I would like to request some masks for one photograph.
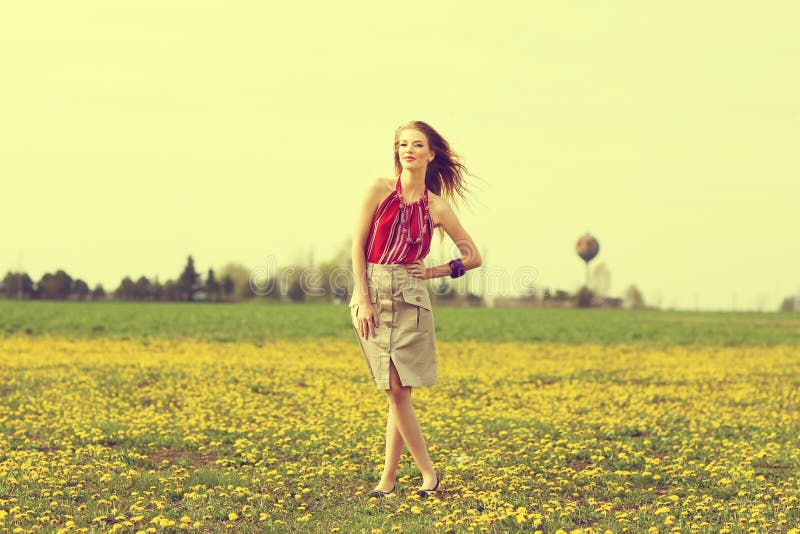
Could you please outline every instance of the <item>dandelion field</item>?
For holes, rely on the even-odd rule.
[[[48,328],[48,320],[30,315],[35,334],[6,330],[0,345],[0,532],[558,532],[789,532],[800,524],[800,356],[796,337],[778,335],[783,325],[724,327],[725,317],[709,316],[708,323],[723,326],[693,341],[665,319],[662,337],[630,343],[623,327],[597,327],[602,343],[576,339],[531,341],[442,336],[438,343],[439,385],[414,390],[412,399],[444,490],[440,497],[420,500],[414,492],[422,482],[408,451],[403,451],[396,495],[379,501],[365,496],[378,481],[383,463],[386,398],[371,382],[351,330],[340,336],[251,338],[250,327],[228,318],[218,328],[230,341],[211,340],[189,335],[172,338],[136,330],[149,319],[126,307],[133,335],[88,335]],[[472,314],[437,308],[437,331],[470,331]],[[171,323],[177,331],[209,311],[184,306]],[[26,312],[0,305],[0,324],[15,324]],[[331,324],[351,328],[344,307],[332,307]],[[571,321],[550,318],[551,330],[575,331]],[[733,343],[725,332],[743,333],[752,341]],[[603,316],[590,312],[579,319],[591,325]],[[638,331],[636,314],[629,314],[630,331]],[[653,312],[638,321],[657,321]]]

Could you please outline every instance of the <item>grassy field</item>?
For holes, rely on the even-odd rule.
[[[94,303],[0,300],[0,335],[19,333],[35,336],[49,334],[88,338],[101,337],[126,340],[159,337],[227,342],[249,341],[257,344],[280,339],[305,340],[329,338],[355,342],[346,305],[302,304],[272,304],[214,305],[195,303],[134,303],[116,302]],[[670,312],[596,309],[521,309],[451,308],[440,306],[435,309],[436,337],[443,341],[501,341],[577,343],[634,343],[649,346],[667,347],[675,344],[772,345],[783,343],[800,344],[800,314],[756,313]]]
[[[380,501],[365,497],[378,481],[383,461],[386,397],[370,380],[344,306],[296,305],[103,304],[0,302],[0,532],[368,532],[790,532],[800,523],[800,345],[797,315],[673,313],[590,310],[526,310],[436,309],[439,384],[413,390],[414,405],[445,492],[438,498],[419,500],[414,491],[422,482],[407,450],[401,460],[397,495]]]

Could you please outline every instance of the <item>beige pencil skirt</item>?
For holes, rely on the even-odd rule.
[[[358,305],[358,295],[354,292],[349,305],[351,321],[369,372],[378,389],[390,389],[389,360],[394,363],[402,385],[416,387],[431,386],[437,384],[437,360],[433,311],[425,280],[409,274],[403,264],[382,264],[367,262],[367,277],[370,300],[378,316],[379,323],[374,335],[366,339],[360,336],[357,321]]]

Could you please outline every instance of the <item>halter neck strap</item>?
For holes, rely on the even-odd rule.
[[[401,204],[402,202],[402,191],[401,184],[400,175],[398,175],[396,185],[396,191],[397,195],[401,198]],[[420,202],[423,198],[427,205],[428,199],[428,192],[427,187],[424,187],[424,191],[423,196],[421,199],[409,204],[415,204]]]

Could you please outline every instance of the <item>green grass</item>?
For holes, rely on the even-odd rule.
[[[347,307],[343,305],[315,304],[240,304],[85,302],[21,301],[0,300],[0,335],[7,336],[20,333],[36,336],[47,334],[86,338],[138,339],[150,337],[185,338],[226,342],[250,341],[257,343],[279,339],[295,340],[329,338],[352,340],[354,336]],[[437,340],[449,341],[460,340],[583,343],[632,343],[650,346],[709,344],[732,345],[772,345],[780,343],[800,343],[800,314],[652,311],[595,309],[487,308],[452,308],[441,306],[434,309]]]

